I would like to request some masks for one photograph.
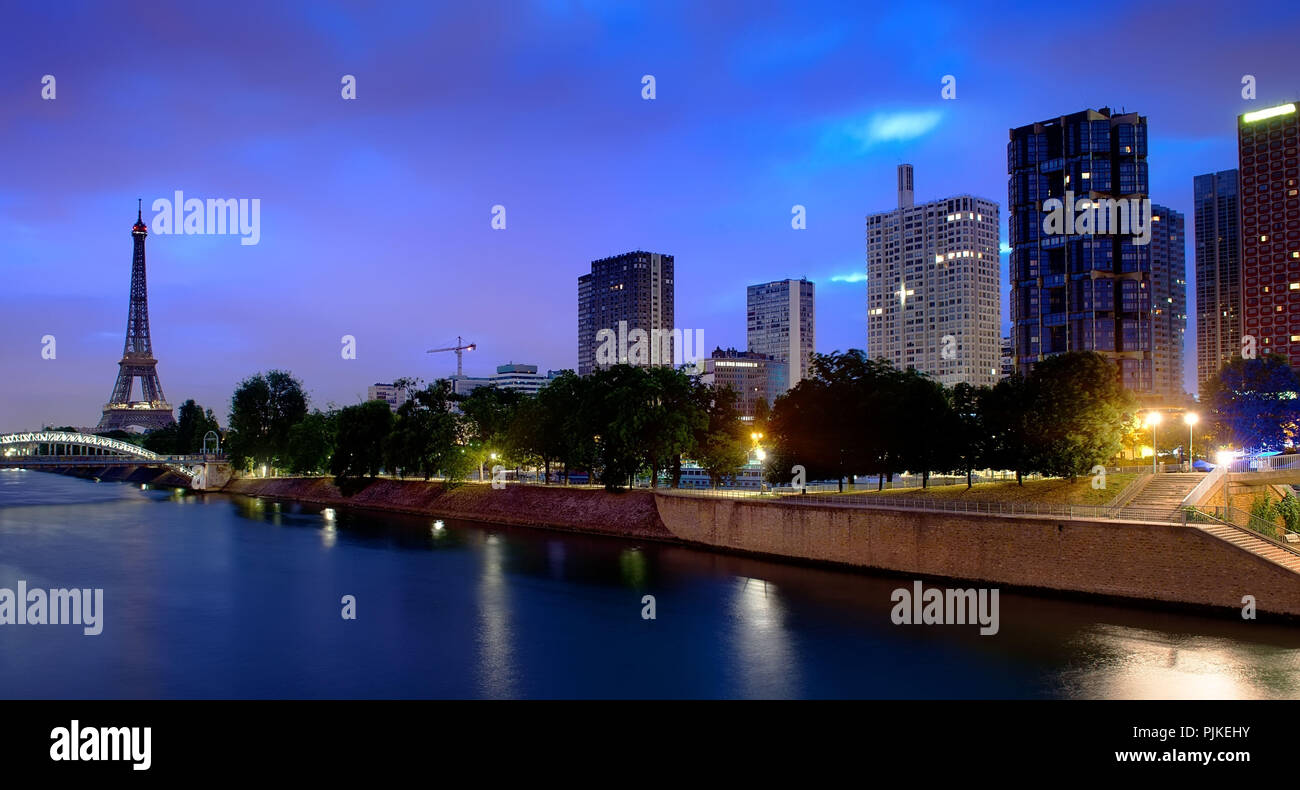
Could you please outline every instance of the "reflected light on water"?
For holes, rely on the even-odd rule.
[[[481,695],[492,698],[510,698],[514,696],[512,641],[509,615],[510,605],[504,567],[505,545],[497,534],[488,534],[484,539],[482,555],[483,561],[478,587],[479,628],[478,633],[480,656],[478,674]]]
[[[787,624],[787,610],[779,589],[774,585],[759,579],[737,578],[732,587],[732,620],[735,625],[732,640],[736,650],[735,662],[740,672],[738,683],[741,697],[788,698],[799,696],[802,685],[797,654]]]
[[[1062,681],[1078,696],[1088,698],[1135,699],[1255,699],[1285,697],[1293,698],[1300,694],[1300,651],[1291,650],[1218,638],[1164,633],[1143,629],[1101,624],[1076,641],[1083,664],[1066,673]]]

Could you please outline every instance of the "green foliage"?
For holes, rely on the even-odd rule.
[[[741,420],[736,404],[738,396],[731,388],[715,389],[701,386],[700,391],[706,398],[693,453],[694,458],[709,476],[712,486],[716,488],[726,479],[734,476],[747,461],[751,441]]]
[[[1295,532],[1300,532],[1300,500],[1293,494],[1288,492],[1284,498],[1275,504],[1275,511],[1282,519],[1288,531]]]
[[[398,410],[387,447],[388,464],[400,477],[417,476],[427,480],[439,473],[452,481],[462,480],[475,462],[465,450],[461,440],[463,432],[462,419],[453,409],[453,397],[451,383],[446,380],[439,380],[425,389],[411,393],[406,402]]]
[[[492,452],[506,460],[509,430],[523,397],[519,392],[481,385],[461,398],[459,404],[460,410],[464,417],[465,438],[473,449],[476,461],[484,462]]]
[[[1250,508],[1250,514],[1253,518],[1250,526],[1271,537],[1277,537],[1276,522],[1278,511],[1276,506],[1267,494],[1260,494],[1253,499]]]
[[[277,466],[288,459],[290,430],[307,415],[308,404],[301,383],[287,371],[273,370],[264,374],[260,373],[242,381],[232,396],[227,447],[233,464],[238,467],[256,466],[263,464]]]
[[[385,456],[385,449],[394,424],[394,417],[388,404],[382,401],[369,401],[342,409],[338,414],[336,447],[330,465],[330,471],[339,481],[340,489],[346,485],[346,481],[358,479],[367,476],[375,478],[383,467]]]
[[[177,423],[150,432],[144,437],[143,444],[144,448],[160,454],[195,454],[202,451],[204,437],[210,432],[216,432],[220,437],[220,428],[211,409],[205,410],[190,398],[180,406]],[[213,447],[215,443],[210,442],[209,447]]]
[[[316,410],[307,415],[298,423],[291,428],[289,436],[288,454],[289,468],[294,474],[322,474],[330,469],[330,461],[335,451],[338,423],[338,411],[323,412]]]
[[[1030,399],[1028,412],[1033,425],[1034,466],[1045,475],[1074,479],[1119,454],[1125,423],[1137,407],[1136,400],[1119,382],[1114,364],[1095,352],[1070,352],[1049,357],[1035,365],[1030,380]]]

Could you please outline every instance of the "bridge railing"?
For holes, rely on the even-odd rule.
[[[1282,455],[1236,459],[1224,467],[1231,473],[1268,472],[1300,470],[1300,454],[1286,454]]]

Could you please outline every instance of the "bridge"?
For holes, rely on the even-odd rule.
[[[53,469],[98,469],[144,467],[165,468],[186,477],[191,488],[204,490],[221,487],[230,478],[230,467],[226,456],[213,453],[186,455],[162,455],[121,440],[85,433],[59,431],[0,434],[0,468]]]

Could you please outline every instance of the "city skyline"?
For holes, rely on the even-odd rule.
[[[1270,30],[1250,30],[1248,21],[1194,14],[1183,42],[1147,35],[1161,17],[1153,10],[1132,10],[1114,45],[1136,52],[1132,61],[1093,64],[1087,81],[1023,72],[998,57],[1012,43],[1047,58],[1063,38],[1040,33],[1044,12],[1034,21],[946,11],[935,25],[938,55],[888,34],[927,15],[926,7],[839,14],[719,12],[715,17],[544,4],[526,7],[509,37],[493,38],[490,10],[409,8],[402,21],[306,7],[307,26],[291,24],[288,12],[258,9],[259,28],[244,31],[238,13],[211,17],[211,30],[247,36],[247,61],[238,64],[164,10],[139,20],[91,8],[53,48],[22,40],[5,52],[0,98],[9,110],[0,139],[22,152],[0,192],[6,313],[23,330],[0,351],[8,378],[0,429],[94,422],[118,351],[129,266],[124,237],[136,197],[149,206],[180,191],[200,199],[261,199],[261,240],[245,246],[236,235],[150,235],[149,254],[154,349],[173,404],[194,398],[224,419],[233,385],[259,370],[286,367],[305,382],[317,406],[363,400],[367,384],[407,375],[438,378],[454,368],[422,352],[462,334],[480,344],[467,373],[484,373],[507,359],[527,359],[544,368],[573,368],[573,281],[587,261],[636,248],[664,251],[677,260],[677,324],[704,330],[707,347],[744,344],[744,286],[800,276],[818,283],[818,352],[862,347],[866,324],[861,236],[862,217],[891,202],[894,167],[908,161],[926,174],[924,194],[1005,194],[1005,131],[1030,119],[1099,106],[1136,108],[1150,120],[1150,196],[1191,218],[1193,176],[1236,165],[1236,115],[1295,97],[1279,47],[1289,9]],[[40,9],[18,8],[12,26],[42,27]],[[1184,348],[1184,388],[1195,392],[1194,349]],[[1259,100],[1241,100],[1241,78],[1248,73],[1258,80]],[[339,97],[344,74],[358,78],[355,102]],[[338,352],[343,335],[356,338],[357,358],[345,361]],[[40,98],[45,73],[58,78],[57,99]],[[57,337],[57,359],[42,359],[40,338]],[[791,229],[793,206],[806,207],[807,229]],[[897,57],[865,60],[863,41]],[[656,76],[656,99],[641,98],[646,73]],[[956,100],[940,97],[948,74],[956,76]],[[491,227],[496,205],[505,206],[505,230]],[[1003,277],[1001,330],[1006,331],[1009,296]],[[447,45],[428,57],[429,35],[441,36]],[[123,101],[123,84],[148,101]],[[121,39],[151,45],[121,51]],[[115,130],[87,139],[84,128]]]

